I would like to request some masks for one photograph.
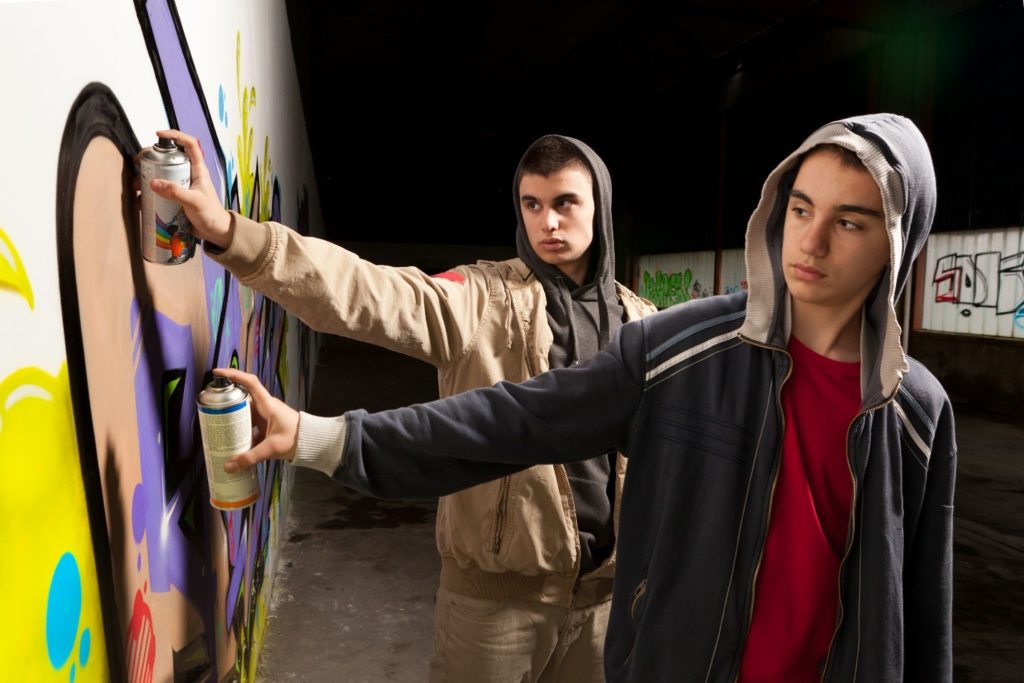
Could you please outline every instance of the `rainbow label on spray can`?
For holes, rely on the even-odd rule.
[[[224,377],[217,376],[197,397],[197,406],[208,478],[211,505],[217,508],[228,510],[243,508],[253,504],[260,495],[256,467],[233,473],[224,472],[223,465],[234,456],[245,452],[251,448],[252,436],[251,410],[248,391]]]
[[[169,138],[159,138],[157,144],[144,150],[140,157],[140,168],[142,199],[142,216],[140,230],[140,246],[143,257],[153,263],[168,265],[184,263],[194,255],[195,243],[187,217],[179,203],[161,197],[151,190],[150,180],[160,179],[175,183],[185,188],[190,187],[191,167],[188,156]]]

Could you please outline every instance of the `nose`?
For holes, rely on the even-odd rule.
[[[545,231],[549,232],[553,232],[559,229],[560,225],[560,217],[557,211],[553,209],[549,209],[545,213],[543,218],[545,223],[543,223]]]
[[[800,242],[800,248],[806,254],[818,257],[822,257],[828,254],[829,246],[829,230],[830,224],[827,218],[816,218],[807,225]]]

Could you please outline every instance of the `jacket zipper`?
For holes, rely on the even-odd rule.
[[[496,555],[500,552],[503,540],[510,486],[510,477],[502,477],[499,492],[499,500],[496,512],[494,537],[492,547],[492,553]],[[508,298],[511,315],[510,320],[516,320],[522,333],[524,359],[527,367],[528,378],[536,375],[531,356],[531,348],[525,326],[522,319],[513,293],[504,278],[501,278],[502,285]],[[509,329],[510,340],[514,330]]]
[[[846,545],[837,578],[838,610],[835,628],[827,652],[820,679],[823,683],[827,674],[831,657],[839,631],[845,615],[842,597],[842,577],[853,543],[856,527],[855,513],[858,490],[856,477],[851,459],[850,437],[853,425],[862,417],[883,407],[894,400],[897,391],[894,391],[891,398],[878,405],[858,413],[848,427],[846,443],[847,447],[846,457],[853,487],[848,526],[848,536]]]
[[[767,523],[765,529],[765,537],[762,541],[757,561],[751,579],[751,596],[746,629],[748,635],[753,616],[753,611],[756,595],[756,583],[763,557],[765,542],[771,518],[771,514],[781,461],[781,445],[779,447],[776,465],[773,472],[767,510]],[[789,360],[789,366],[774,397],[776,407],[781,419],[782,434],[785,428],[785,417],[781,405],[781,394],[782,388],[791,376],[793,364],[792,358],[786,349],[757,342],[743,335],[737,335],[741,340],[754,346],[785,355]],[[739,661],[736,661],[737,669],[733,679],[734,683],[738,682],[740,673],[739,668]],[[712,664],[713,660],[709,665],[709,676]],[[742,657],[742,650],[738,656]]]
[[[507,512],[506,510],[510,485],[510,477],[503,477],[500,484],[498,505],[496,511],[495,530],[492,549],[493,554],[498,554],[501,548],[503,538],[503,534]]]
[[[752,624],[754,607],[756,599],[757,580],[762,562],[768,533],[770,529],[774,498],[782,457],[782,444],[780,443],[777,453],[777,458],[773,473],[767,509],[765,532],[761,545],[751,580],[750,601],[746,630],[747,638]],[[789,359],[789,367],[779,386],[774,398],[780,419],[780,442],[786,426],[785,415],[781,405],[781,392],[792,373],[793,361],[788,351],[765,345],[764,348],[781,352]],[[739,681],[739,669],[737,671],[734,681]]]

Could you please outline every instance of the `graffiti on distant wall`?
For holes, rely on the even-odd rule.
[[[636,287],[639,294],[653,302],[659,308],[665,308],[694,299],[710,296],[714,293],[715,271],[715,252],[692,252],[690,253],[664,254],[641,256],[638,265],[639,275]]]
[[[721,254],[721,274],[719,278],[722,294],[729,294],[748,290],[748,282],[746,276],[745,251],[741,248],[723,250]]]
[[[664,308],[693,299],[709,296],[712,292],[703,284],[699,280],[695,279],[691,270],[688,268],[681,272],[666,274],[659,270],[652,274],[646,271],[642,273],[642,282],[639,294],[653,302],[659,308]]]
[[[1024,337],[1024,245],[1020,242],[1022,229],[973,234],[967,233],[936,235],[930,238],[927,267],[927,280],[930,290],[925,307],[923,325],[926,329],[996,336]]]
[[[748,284],[747,280],[743,280],[736,284],[726,285],[723,293],[730,294],[748,290]]]
[[[1018,325],[1024,326],[1024,251],[1006,257],[996,250],[968,255],[953,253],[936,259],[934,282],[936,303],[956,304],[961,315],[970,316],[980,309],[989,309],[996,315],[1011,315]]]

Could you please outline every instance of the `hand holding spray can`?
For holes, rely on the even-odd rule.
[[[208,477],[211,505],[220,509],[230,510],[247,507],[256,501],[260,493],[255,467],[231,473],[224,472],[223,464],[234,456],[245,452],[251,448],[252,436],[251,408],[248,391],[224,377],[217,376],[197,397],[197,406]]]
[[[142,217],[140,229],[140,244],[143,257],[150,262],[167,265],[184,263],[194,255],[195,243],[187,216],[179,203],[161,197],[151,190],[150,182],[154,179],[165,180],[189,189],[191,180],[191,166],[188,156],[170,138],[159,138],[157,144],[144,150],[140,157],[140,166],[142,201]]]

